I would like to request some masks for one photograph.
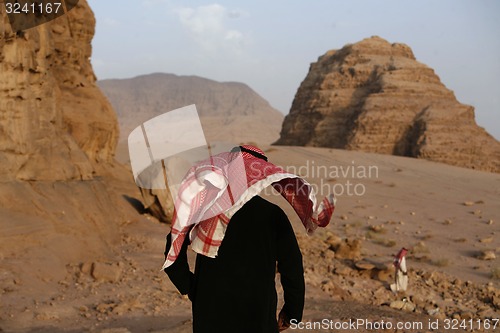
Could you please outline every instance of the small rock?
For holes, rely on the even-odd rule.
[[[466,312],[462,312],[460,316],[461,318],[461,319],[465,320],[469,320],[474,318],[474,314],[470,311],[464,311]]]
[[[497,317],[497,312],[490,308],[486,308],[488,309],[484,309],[477,312],[477,316],[480,318],[495,318],[496,315]]]
[[[484,238],[479,240],[480,243],[489,243],[493,242],[493,237],[487,237],[489,238]]]
[[[349,276],[352,271],[352,269],[346,266],[335,267],[334,273],[341,276]]]
[[[375,232],[380,233],[384,231],[385,230],[383,225],[373,225],[375,226],[371,226],[370,229],[371,230]]]
[[[41,321],[52,321],[59,320],[60,318],[58,313],[56,312],[58,311],[46,310],[42,310],[42,311],[36,314],[35,315],[35,319]]]
[[[377,270],[376,277],[379,281],[386,282],[392,281],[394,280],[394,276],[393,275],[394,269],[390,269],[389,268],[385,269]]]
[[[80,267],[80,271],[85,274],[90,274],[92,269],[92,263],[88,262],[84,262],[86,263],[82,263]]]
[[[473,206],[474,204],[474,202],[470,201],[467,201],[463,202],[463,205],[466,206]]]
[[[430,308],[426,310],[427,314],[431,316],[435,316],[435,315],[439,314],[440,310],[440,308],[438,307],[433,307],[435,308]]]
[[[339,237],[335,235],[331,235],[326,239],[325,243],[326,243],[332,247],[334,249],[338,247],[342,242],[342,239]]]
[[[125,302],[123,302],[117,305],[117,306],[113,308],[112,313],[118,315],[122,315],[126,312],[130,310],[130,305]]]
[[[110,312],[116,307],[116,304],[114,303],[101,303],[97,305],[96,308],[97,311],[103,314]]]
[[[455,287],[461,287],[463,283],[459,278],[455,278],[452,282]]]
[[[98,281],[107,282],[118,282],[122,273],[122,268],[116,264],[96,262],[92,264],[92,269],[91,274],[94,279]]]
[[[490,250],[484,250],[479,254],[477,258],[481,260],[492,260],[496,259],[496,256],[494,251]]]
[[[338,259],[346,259],[355,260],[361,258],[361,240],[357,239],[346,239],[338,245],[335,249],[335,257]]]
[[[390,307],[395,309],[402,310],[410,312],[413,312],[415,309],[415,305],[411,302],[405,299],[403,300],[397,300],[390,303]]]
[[[434,288],[435,287],[435,283],[433,279],[431,278],[427,278],[427,280],[424,276],[424,283],[428,286],[432,288]]]
[[[328,261],[332,261],[335,257],[335,252],[331,250],[325,250],[327,251],[322,251],[320,255],[321,255],[321,257]]]
[[[376,300],[383,301],[384,301],[391,297],[393,295],[384,287],[379,287],[375,292],[374,290],[373,296]],[[378,301],[377,303],[379,303]]]
[[[330,294],[330,296],[337,300],[343,300],[347,298],[348,298],[348,293],[343,289],[336,283],[332,281],[325,281],[327,282],[323,283],[321,287],[323,291],[324,291]]]
[[[355,267],[360,270],[371,270],[375,268],[375,265],[363,260],[355,263]]]
[[[411,251],[415,254],[428,253],[429,251],[429,250],[425,242],[421,241],[420,241],[413,247],[413,251]]]

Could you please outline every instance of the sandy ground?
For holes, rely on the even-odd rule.
[[[317,187],[320,196],[332,191],[339,194],[334,218],[328,227],[308,237],[294,213],[281,197],[267,190],[264,195],[284,208],[292,220],[304,255],[307,286],[306,306],[303,322],[312,324],[324,319],[339,322],[361,320],[422,323],[422,328],[373,330],[363,327],[353,329],[290,329],[289,332],[374,332],[459,332],[477,330],[477,326],[445,330],[445,320],[494,320],[500,318],[500,252],[500,175],[459,168],[413,159],[319,148],[267,147],[266,151],[271,161],[305,177]],[[0,231],[0,332],[92,332],[115,333],[138,332],[190,332],[190,305],[187,299],[179,295],[160,268],[163,261],[164,238],[170,228],[142,212],[139,193],[127,175],[93,185],[106,187],[107,195],[98,200],[105,209],[120,210],[120,217],[103,226],[91,213],[97,209],[92,193],[88,193],[88,204],[71,214],[68,189],[38,189],[46,198],[19,194],[21,198],[13,199],[5,193],[12,191],[12,185],[1,185],[2,203],[13,202],[10,206],[2,205]],[[407,260],[411,287],[404,295],[396,295],[388,290],[393,277],[391,265],[393,257],[402,246],[410,249]],[[24,200],[41,206],[38,211],[15,210]],[[404,299],[416,307],[410,311],[391,306]],[[62,211],[67,215],[82,216],[82,223],[66,220]],[[342,257],[339,242],[352,247]],[[438,321],[439,329],[432,329],[428,323]],[[83,229],[83,223],[93,223],[93,228]]]

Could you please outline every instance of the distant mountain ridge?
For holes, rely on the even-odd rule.
[[[278,138],[284,115],[270,106],[270,104],[244,83],[234,82],[220,82],[196,76],[179,76],[174,74],[160,73],[154,73],[127,79],[109,79],[98,81],[98,85],[114,107],[118,117],[120,126],[120,141],[126,141],[128,135],[135,127],[148,120],[166,112],[189,105],[195,104],[200,115],[207,140],[212,141],[226,141],[235,143],[250,142],[269,144]]]

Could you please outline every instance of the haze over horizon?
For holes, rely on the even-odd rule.
[[[468,0],[422,1],[417,2],[394,0],[376,1],[358,0],[346,2],[321,0],[312,2],[284,1],[193,1],[188,4],[178,0],[160,0],[120,1],[120,6],[114,1],[88,0],[97,20],[96,34],[93,41],[92,63],[98,79],[127,78],[158,72],[180,75],[194,75],[218,81],[235,81],[247,84],[284,114],[288,113],[296,91],[308,72],[309,64],[330,49],[341,49],[345,44],[354,43],[374,35],[382,37],[392,43],[404,43],[411,47],[418,61],[434,69],[445,85],[455,92],[458,101],[475,107],[477,123],[498,139],[500,134],[500,21],[495,17],[500,10],[500,3],[493,0],[472,1]]]

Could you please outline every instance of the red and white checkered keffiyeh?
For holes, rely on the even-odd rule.
[[[333,194],[324,198],[318,206],[315,194],[311,185],[303,179],[267,161],[263,151],[256,147],[247,145],[241,147],[241,151],[226,152],[215,155],[191,168],[181,183],[176,200],[171,232],[172,236],[172,245],[169,251],[162,269],[171,265],[178,256],[185,238],[190,230],[191,246],[195,252],[210,257],[216,257],[219,248],[224,237],[227,226],[231,218],[243,205],[269,185],[273,186],[290,204],[298,215],[307,231],[312,232],[318,227],[325,227],[329,223],[335,207],[335,199]]]

